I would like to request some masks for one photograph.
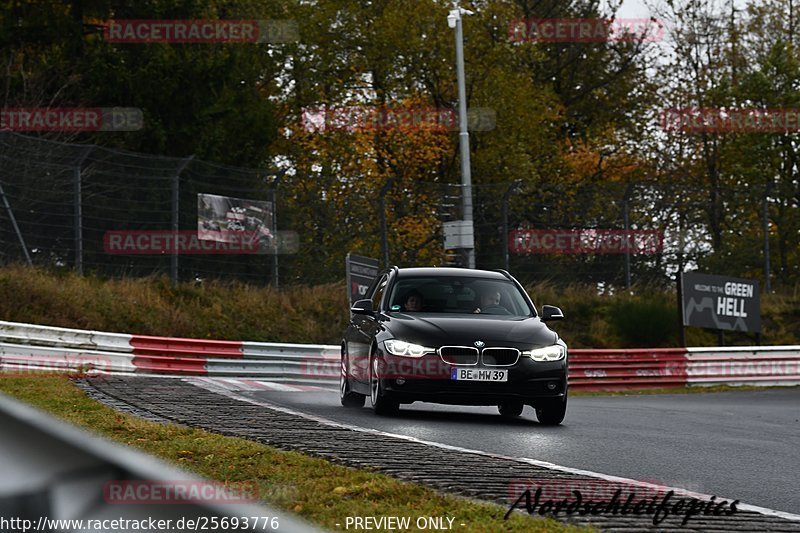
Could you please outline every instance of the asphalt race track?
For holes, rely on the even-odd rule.
[[[324,417],[339,422],[456,446],[518,457],[526,457],[566,466],[687,489],[786,512],[800,514],[800,387],[792,389],[720,393],[602,397],[571,397],[564,425],[557,427],[539,426],[532,408],[526,407],[521,418],[509,421],[498,417],[496,408],[451,406],[421,403],[402,406],[400,415],[393,418],[377,417],[370,411],[368,399],[365,409],[353,410],[341,408],[336,392],[241,392],[249,397]]]
[[[628,494],[642,488],[619,479],[598,477],[596,473],[688,489],[705,502],[713,494],[718,501],[740,499],[740,509],[729,516],[694,516],[687,526],[676,512],[655,526],[652,515],[563,515],[558,518],[574,524],[588,524],[607,531],[761,531],[800,532],[798,491],[800,436],[800,388],[708,394],[571,398],[565,424],[559,427],[540,426],[528,408],[519,419],[505,420],[494,409],[423,404],[402,407],[400,415],[390,418],[375,417],[369,407],[352,410],[339,406],[337,391],[248,380],[209,378],[167,379],[140,377],[109,377],[87,380],[81,385],[90,395],[118,409],[155,420],[177,422],[330,459],[348,465],[379,470],[400,479],[425,484],[442,491],[498,503],[500,513],[510,505],[510,489],[522,480],[544,486],[594,487],[621,482]]]

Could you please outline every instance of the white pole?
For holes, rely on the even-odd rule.
[[[472,14],[467,10],[462,10],[458,5],[458,0],[453,0],[454,9],[449,12],[448,21],[452,28],[455,21],[456,57],[459,106],[459,139],[461,166],[463,209],[463,219],[471,233],[473,228],[473,213],[470,158],[468,129],[463,46],[462,14]],[[475,247],[467,249],[468,268],[475,269]]]

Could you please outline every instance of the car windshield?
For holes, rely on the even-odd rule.
[[[512,317],[525,317],[534,316],[532,310],[516,285],[508,280],[489,279],[470,277],[445,277],[428,276],[424,277],[411,277],[398,279],[393,288],[389,300],[389,311],[401,312],[448,313],[502,315]]]

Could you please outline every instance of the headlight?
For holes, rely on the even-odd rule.
[[[521,352],[521,357],[528,357],[536,361],[555,361],[563,359],[566,355],[566,351],[564,347],[560,345],[554,345],[546,347]]]
[[[392,355],[398,356],[415,357],[421,357],[426,354],[435,353],[434,349],[396,339],[384,341],[384,346],[386,347],[386,351]]]

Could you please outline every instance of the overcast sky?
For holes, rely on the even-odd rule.
[[[620,18],[645,18],[651,16],[651,10],[645,6],[645,0],[628,0],[624,0],[618,14]],[[735,0],[735,5],[740,9],[744,8],[747,3],[747,0]],[[646,0],[650,4],[662,4],[662,0]],[[718,5],[718,2],[713,2]]]
[[[624,0],[622,6],[618,12],[618,18],[648,18],[651,14],[650,10],[644,6],[643,0]]]

